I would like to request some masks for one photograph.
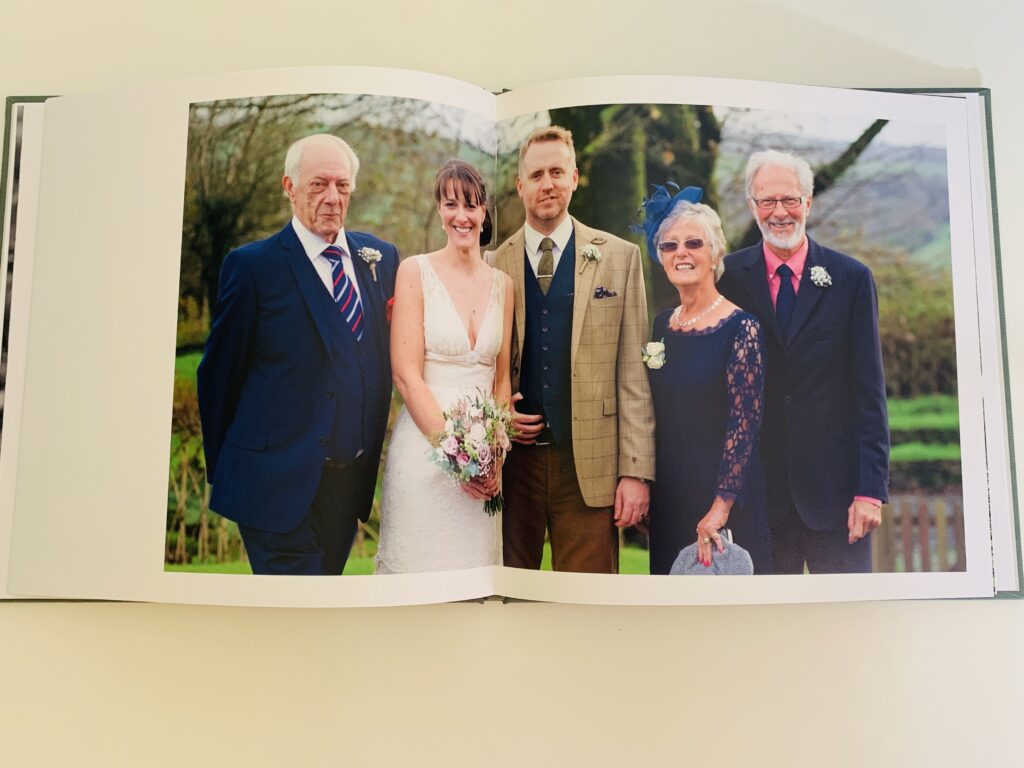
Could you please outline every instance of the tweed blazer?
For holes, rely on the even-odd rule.
[[[654,480],[654,416],[647,374],[641,359],[641,349],[648,336],[648,316],[640,251],[637,246],[613,235],[586,226],[572,218],[576,244],[571,359],[572,443],[579,486],[586,504],[593,507],[612,506],[618,480],[622,475]],[[513,392],[518,391],[526,312],[524,279],[525,235],[522,227],[495,250],[484,255],[489,264],[512,276],[515,300],[511,358],[511,382]],[[602,257],[596,262],[587,262],[580,253],[588,243],[598,248]]]

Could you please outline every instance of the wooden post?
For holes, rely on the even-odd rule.
[[[904,572],[914,572],[914,564],[913,551],[914,547],[913,530],[913,517],[918,504],[918,500],[917,496],[908,496],[902,506],[901,523],[900,528],[902,549],[904,558]]]
[[[948,523],[947,516],[951,510],[946,498],[940,498],[935,500],[936,518],[935,526],[936,530],[936,547],[938,563],[938,570],[943,572],[949,570],[948,553]]]
[[[922,496],[917,507],[918,511],[918,538],[921,556],[921,572],[929,572],[934,570],[933,566],[930,540],[932,503],[928,496]]]
[[[954,532],[957,550],[957,562],[953,570],[962,571],[966,570],[966,552],[962,497],[953,497],[952,502],[953,514]]]

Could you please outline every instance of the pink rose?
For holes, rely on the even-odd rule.
[[[484,444],[478,448],[478,460],[481,466],[489,466],[492,459],[492,452],[490,446]]]
[[[459,452],[456,459],[460,467],[464,467],[470,463],[470,458],[468,454],[464,452]]]
[[[447,455],[453,456],[457,454],[459,449],[458,440],[453,436],[448,436],[441,444],[442,449]]]

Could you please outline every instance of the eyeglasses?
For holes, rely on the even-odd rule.
[[[664,255],[670,255],[675,253],[681,244],[686,250],[695,251],[704,247],[705,241],[699,238],[692,238],[686,240],[681,243],[677,241],[663,241],[658,243],[656,247],[659,252]]]
[[[784,209],[791,210],[798,208],[802,204],[804,197],[763,198],[749,198],[754,201],[758,208],[765,211],[774,210],[778,203],[781,203]]]

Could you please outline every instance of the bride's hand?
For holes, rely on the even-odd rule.
[[[472,498],[482,500],[488,499],[493,497],[500,491],[500,466],[495,465],[487,475],[475,478],[465,483],[463,483],[461,487],[464,493]]]
[[[482,482],[478,477],[461,484],[460,488],[463,493],[472,499],[479,500],[488,500],[493,494],[487,493]]]

